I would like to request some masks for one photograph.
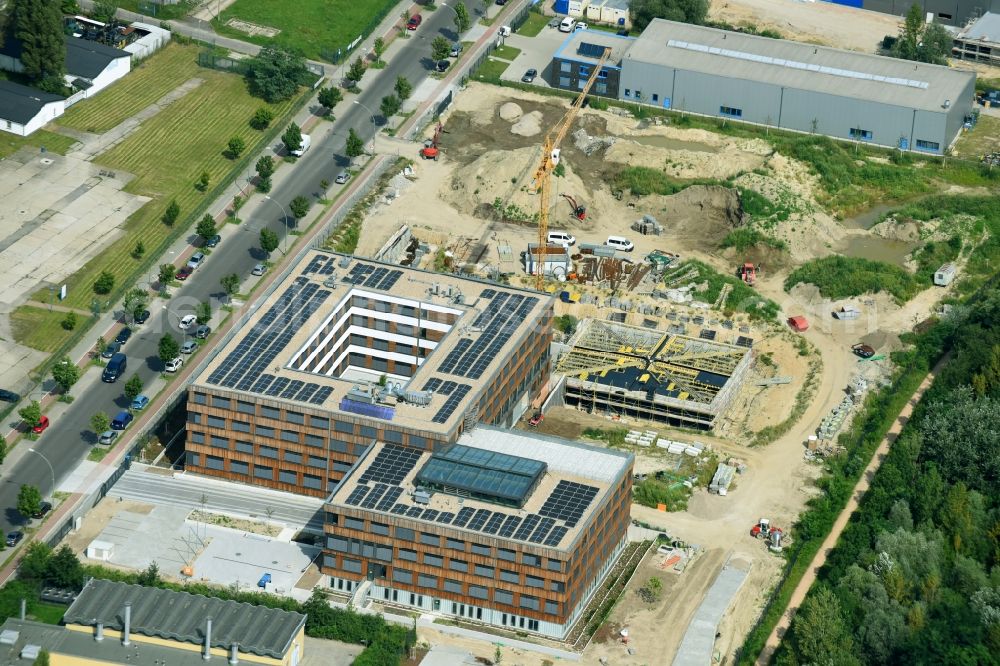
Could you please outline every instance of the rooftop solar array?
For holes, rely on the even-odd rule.
[[[413,468],[421,455],[421,451],[413,448],[385,444],[359,479],[359,483],[365,483],[371,481],[393,485],[398,485]]]
[[[753,339],[745,336],[738,336],[735,343],[738,346],[747,348],[751,348],[753,343]]]
[[[433,454],[416,476],[415,482],[446,490],[456,494],[467,494],[474,497],[487,500],[495,499],[505,503],[513,502],[522,507],[527,496],[547,469],[546,464],[539,461],[457,444],[452,444],[441,452]]]
[[[566,480],[560,480],[556,487],[539,511],[541,515],[564,521],[568,527],[574,528],[598,493],[598,488]]]
[[[240,391],[252,392],[270,396],[309,401],[314,404],[321,404],[329,396],[329,392],[324,394],[317,384],[273,376],[263,372],[271,367],[276,357],[332,293],[302,277],[298,277],[284,292],[259,321],[208,377],[208,383]]]
[[[302,275],[314,274],[325,275],[333,275],[336,258],[320,255],[316,255],[310,262],[302,272]]]
[[[445,358],[439,367],[438,372],[476,380],[480,379],[485,370],[518,329],[538,302],[537,297],[501,292],[491,289],[484,289],[480,295],[480,299],[489,301],[471,324],[471,328],[481,331],[475,341],[468,338],[461,339]]]
[[[585,42],[581,42],[578,47],[577,54],[582,56],[596,58],[601,58],[604,54],[606,47],[602,45]]]
[[[384,291],[390,290],[404,273],[400,270],[356,262],[347,275],[343,277],[343,281],[358,286],[363,286]]]

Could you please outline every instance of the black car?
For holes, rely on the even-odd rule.
[[[629,36],[629,29],[627,28],[620,28],[616,33],[616,35],[625,37]]]
[[[205,339],[211,332],[211,327],[207,325],[200,325],[196,330],[194,334],[196,338],[201,339]]]
[[[450,64],[450,60],[441,60],[436,63],[436,70],[439,72],[445,72],[448,68]]]
[[[39,510],[32,514],[31,518],[36,519],[41,519],[45,517],[52,508],[52,504],[47,501],[43,501],[40,505]]]
[[[15,403],[20,401],[21,396],[15,392],[4,389],[0,389],[0,401],[10,402]]]
[[[135,316],[134,320],[136,324],[143,324],[147,321],[150,316],[150,310],[143,310],[142,312]]]
[[[526,83],[532,83],[535,78],[536,78],[538,73],[536,69],[532,68],[526,71],[521,80]]]
[[[131,328],[126,326],[119,332],[114,341],[120,345],[124,345],[128,341],[131,336],[132,332]]]
[[[212,248],[216,247],[220,243],[221,239],[220,235],[216,234],[206,240],[205,247]]]
[[[498,5],[502,6],[505,5],[507,0],[495,0],[495,4]]]
[[[16,546],[24,537],[24,533],[21,531],[14,531],[7,534],[6,541],[6,546],[11,547]]]

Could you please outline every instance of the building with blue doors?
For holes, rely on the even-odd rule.
[[[924,15],[931,14],[936,22],[957,26],[963,26],[987,12],[995,12],[1000,11],[1000,0],[825,0],[828,2],[898,16],[904,16],[910,9],[913,4],[917,4],[921,9]]]

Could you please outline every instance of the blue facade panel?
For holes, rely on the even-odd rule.
[[[568,14],[569,8],[569,0],[555,0],[554,5],[554,11],[559,14]]]
[[[863,0],[824,0],[834,4],[838,4],[858,8],[863,8]]]

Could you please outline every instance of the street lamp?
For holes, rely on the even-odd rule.
[[[49,467],[51,474],[51,481],[52,483],[50,492],[54,494],[56,489],[56,485],[54,469],[47,457],[40,452],[34,448],[29,448],[28,451],[37,455],[42,458]]]
[[[375,151],[375,137],[377,133],[377,127],[375,119],[375,114],[367,106],[363,104],[358,100],[354,100],[353,103],[360,106],[369,112],[372,123],[373,128],[372,143],[371,154],[374,155]]]
[[[282,224],[284,228],[283,241],[283,254],[287,255],[287,242],[288,230],[287,219],[288,217],[283,205],[269,195],[265,195],[264,198],[278,206],[282,214]]]

